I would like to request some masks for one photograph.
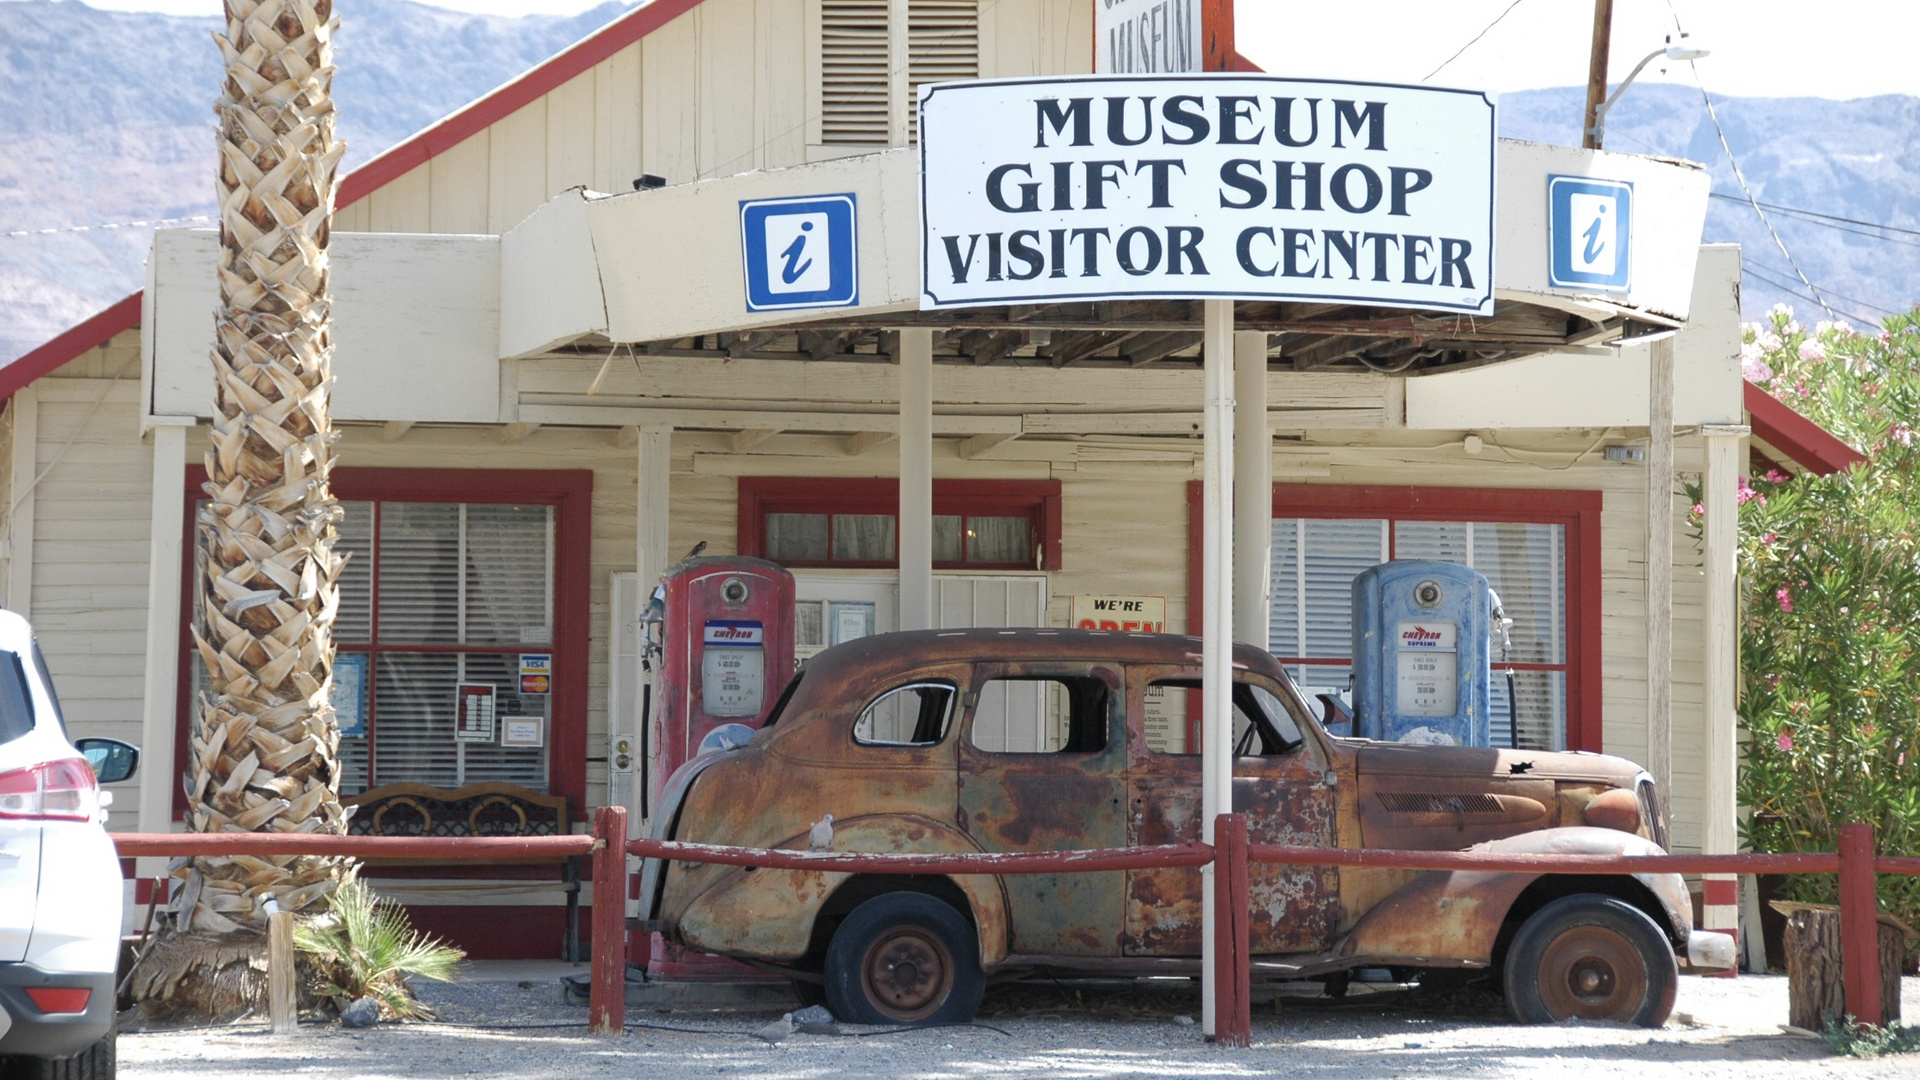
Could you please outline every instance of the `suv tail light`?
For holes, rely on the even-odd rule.
[[[0,773],[0,818],[21,819],[45,819],[87,821],[95,818],[99,810],[99,793],[93,772],[83,758],[73,758],[40,763],[24,769]]]
[[[85,1012],[90,999],[90,988],[29,987],[25,993],[44,1014],[68,1014]]]

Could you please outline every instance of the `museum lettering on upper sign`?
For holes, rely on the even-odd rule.
[[[1478,91],[1251,76],[1184,76],[996,80],[932,85],[921,93],[922,308],[1133,298],[1218,298],[1326,301],[1490,314],[1493,306],[1494,99]]]

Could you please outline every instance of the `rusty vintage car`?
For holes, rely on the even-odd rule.
[[[766,724],[747,741],[698,756],[671,777],[655,822],[657,838],[735,845],[868,852],[1028,852],[1174,843],[1200,839],[1200,757],[1186,751],[1186,695],[1199,689],[1199,639],[1091,630],[980,630],[885,633],[823,651],[787,687]],[[648,860],[642,873],[642,919],[672,942],[787,970],[804,1000],[825,1001],[843,1020],[937,1023],[971,1018],[988,978],[1040,970],[1163,975],[1197,972],[1201,929],[1199,871],[1188,869],[1005,875],[884,876]],[[1354,969],[1491,969],[1519,1020],[1603,1019],[1660,1026],[1673,1008],[1679,954],[1701,969],[1732,967],[1732,938],[1692,929],[1690,897],[1679,875],[1585,876],[1260,866],[1251,869],[1253,978],[1322,980],[1337,991]],[[1632,762],[1604,755],[1389,744],[1327,735],[1273,656],[1242,644],[1233,653],[1236,730],[1233,801],[1256,843],[1439,850],[1638,854],[1664,851],[1664,825],[1651,779]]]

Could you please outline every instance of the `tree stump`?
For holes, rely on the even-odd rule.
[[[1847,1015],[1844,999],[1840,914],[1837,906],[1775,901],[1772,906],[1787,917],[1783,944],[1789,981],[1789,1024],[1815,1032]],[[1882,1024],[1892,1025],[1900,1022],[1900,975],[1909,929],[1883,913],[1877,922]]]

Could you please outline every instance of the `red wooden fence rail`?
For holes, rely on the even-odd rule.
[[[544,837],[372,837],[274,833],[113,834],[121,856],[232,855],[335,855],[396,858],[566,857],[592,853],[595,899],[626,896],[627,855],[768,868],[909,874],[996,874],[1089,872],[1141,868],[1201,867],[1214,861],[1215,849],[1201,843],[1108,849],[1023,853],[859,853],[761,849],[627,838],[625,808],[597,809],[594,834]],[[1538,873],[1687,873],[1691,874],[1836,873],[1840,874],[1844,990],[1848,1013],[1859,1023],[1881,1024],[1877,978],[1874,872],[1920,876],[1920,858],[1875,856],[1871,826],[1842,826],[1838,853],[1637,856],[1338,849],[1247,844],[1241,815],[1221,815],[1215,829],[1231,869],[1216,879],[1216,901],[1225,912],[1248,912],[1247,863]],[[624,1030],[624,904],[594,903],[590,1022],[597,1033],[616,1034]],[[1216,1022],[1216,1039],[1245,1046],[1249,1037],[1246,921],[1229,917],[1216,919]]]

